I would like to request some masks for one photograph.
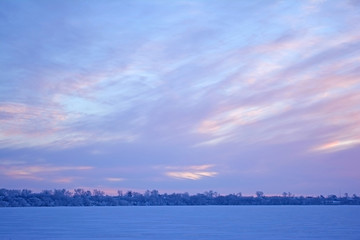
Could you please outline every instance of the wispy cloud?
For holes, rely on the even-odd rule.
[[[335,141],[323,144],[314,148],[313,150],[316,151],[333,152],[343,150],[354,147],[355,146],[359,144],[360,144],[360,140],[358,139],[354,139],[352,140],[345,140]]]
[[[165,167],[168,169],[172,169],[172,171],[168,171],[164,174],[172,178],[180,179],[199,180],[203,178],[204,177],[214,177],[219,173],[215,171],[211,171],[211,168],[216,167],[213,165],[196,165],[194,166],[176,167],[170,166],[172,167]]]
[[[215,136],[222,136],[215,138],[216,143],[220,143],[222,141],[216,141],[218,139],[226,140],[228,135],[232,135],[237,128],[241,126],[248,125],[267,118],[280,113],[284,112],[289,106],[283,103],[276,103],[271,105],[248,107],[241,107],[232,109],[219,113],[212,117],[208,120],[204,120],[196,131],[202,134],[209,134]]]
[[[112,177],[110,178],[106,178],[107,181],[112,182],[121,182],[125,180],[124,178],[118,178]]]
[[[71,183],[75,180],[79,178],[77,177],[66,177],[62,178],[57,178],[52,180],[53,182],[63,184],[67,183]]]
[[[44,180],[46,179],[46,175],[51,174],[58,172],[86,171],[94,168],[90,166],[62,166],[40,165],[19,165],[5,166],[0,162],[0,172],[12,178],[21,179]],[[54,181],[57,182],[70,182],[75,178],[72,177],[68,178],[55,178]]]

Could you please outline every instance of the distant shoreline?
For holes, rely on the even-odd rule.
[[[34,193],[29,190],[16,190],[0,189],[0,207],[36,207],[95,206],[206,206],[204,205],[220,206],[233,205],[231,206],[244,205],[360,205],[360,197],[355,194],[351,196],[347,194],[343,196],[330,195],[326,196],[295,196],[289,193],[285,193],[281,196],[267,196],[260,191],[256,192],[256,197],[252,196],[243,196],[240,194],[219,195],[218,193],[211,191],[192,195],[185,193],[160,194],[157,190],[147,191],[143,194],[137,192],[129,191],[123,193],[119,190],[117,196],[110,196],[99,190],[95,190],[92,192],[81,189],[76,189],[72,192],[64,189],[46,190],[39,193]]]

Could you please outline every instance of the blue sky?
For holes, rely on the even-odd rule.
[[[360,187],[360,90],[360,1],[345,1],[314,0],[304,1],[222,1],[218,0],[200,1],[141,1],[18,1],[2,0],[0,7],[0,188],[29,188],[35,190],[58,188],[99,188],[113,194],[118,189],[143,191],[156,188],[161,192],[201,192],[212,189],[221,193],[235,193],[254,194],[258,189],[268,194],[280,194],[284,191],[302,194],[360,193]]]

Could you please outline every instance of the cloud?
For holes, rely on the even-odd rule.
[[[110,178],[106,178],[107,181],[112,182],[121,182],[125,180],[124,178],[116,178],[112,177]]]
[[[198,180],[204,177],[212,177],[218,174],[216,173],[218,172],[188,172],[184,171],[186,172],[167,172],[166,175],[171,177],[174,178],[183,179]]]
[[[220,83],[216,90],[212,90],[212,95],[217,97],[218,102],[214,101],[212,112],[208,113],[206,118],[201,120],[196,127],[194,132],[202,136],[201,140],[194,146],[217,145],[230,142],[255,143],[267,143],[309,139],[310,133],[316,131],[314,126],[323,130],[321,134],[327,131],[334,131],[331,122],[350,112],[358,111],[356,103],[356,93],[360,87],[358,78],[359,72],[357,66],[359,56],[356,50],[359,40],[357,32],[352,29],[344,34],[335,35],[327,41],[323,35],[309,31],[304,33],[302,38],[295,32],[284,38],[252,47],[247,50],[247,56],[252,55],[256,52],[261,53],[261,59],[254,57],[246,62],[247,68],[240,68],[238,72]],[[350,95],[348,102],[344,101],[336,111],[331,110],[337,101]],[[346,128],[351,126],[344,122],[341,127]]]
[[[64,178],[57,178],[53,180],[52,181],[56,183],[70,183],[74,181],[74,180],[79,178],[74,177],[66,177]]]
[[[274,104],[288,104],[285,94],[289,88],[296,88],[302,84],[306,85],[302,78],[302,69],[307,69],[319,62],[327,63],[329,57],[338,59],[347,58],[350,52],[356,48],[356,37],[347,33],[335,38],[324,37],[312,28],[308,28],[307,23],[299,22],[292,26],[283,25],[282,17],[271,18],[271,24],[278,24],[273,29],[275,34],[268,32],[257,40],[251,41],[241,34],[249,32],[249,26],[255,29],[263,28],[262,21],[283,5],[271,4],[271,12],[266,8],[259,8],[266,15],[253,17],[253,21],[247,25],[238,20],[246,20],[226,5],[217,2],[212,5],[196,4],[189,5],[175,2],[164,8],[195,11],[198,13],[190,16],[176,10],[173,16],[163,15],[163,8],[157,9],[153,14],[162,18],[149,19],[145,16],[132,23],[133,31],[142,36],[141,40],[129,41],[120,34],[134,34],[127,30],[119,34],[111,30],[123,27],[123,21],[110,21],[105,19],[118,20],[119,16],[112,10],[108,11],[108,18],[96,20],[107,23],[99,30],[78,28],[84,23],[97,22],[86,17],[84,13],[73,14],[83,7],[77,6],[69,15],[68,21],[60,21],[59,30],[74,36],[64,45],[62,38],[53,38],[55,45],[60,44],[63,48],[38,49],[43,53],[36,66],[30,60],[26,66],[31,70],[26,79],[30,79],[29,89],[35,93],[31,98],[31,103],[8,101],[10,105],[18,104],[27,109],[17,113],[6,110],[6,119],[23,119],[18,122],[7,122],[0,132],[3,146],[10,147],[50,147],[57,148],[81,146],[98,142],[112,141],[127,142],[149,137],[145,134],[155,134],[145,128],[164,129],[163,137],[176,139],[178,132],[168,130],[183,123],[175,118],[186,114],[187,124],[195,126],[196,132],[210,136],[203,143],[216,144],[234,139],[230,134],[244,126],[267,118]],[[144,29],[134,22],[145,22],[145,19],[171,32],[161,31],[156,28]],[[258,9],[260,4],[245,4],[233,3],[234,9],[240,7],[251,10]],[[218,23],[222,15],[210,14],[219,8],[227,11],[229,18],[223,19],[223,24]],[[21,91],[14,87],[14,95],[20,95],[24,100],[30,96],[30,91]],[[202,108],[202,112],[207,118],[198,123],[194,116]],[[197,19],[191,27],[180,24],[191,19]],[[38,35],[28,41],[35,42],[44,33],[38,28]],[[96,5],[86,7],[93,12],[98,12],[97,7],[108,8]],[[147,120],[141,124],[131,124],[135,118]],[[66,12],[67,4],[61,4],[58,10]],[[241,29],[232,28],[234,22],[241,23]],[[308,90],[304,87],[299,87],[301,95]],[[45,18],[53,19],[53,15],[45,14]],[[214,109],[205,109],[212,103]],[[113,2],[114,9],[121,6]],[[42,135],[34,141],[37,133]],[[296,85],[294,79],[301,80]],[[292,104],[298,99],[290,99]],[[126,16],[136,13],[130,11]],[[293,11],[298,6],[288,9]],[[86,38],[89,34],[94,38]],[[274,116],[282,114],[278,111]],[[245,100],[251,101],[244,105]],[[7,96],[10,100],[14,96]]]
[[[99,117],[81,116],[66,111],[57,105],[41,106],[32,105],[21,103],[16,103],[8,102],[6,103],[0,103],[0,141],[3,147],[15,148],[34,147],[65,148],[90,144],[96,142],[107,142],[111,141],[132,142],[137,138],[137,135],[127,132],[116,131],[116,135],[112,132],[100,131],[95,127],[89,129],[88,124],[99,119]]]
[[[215,171],[208,171],[211,170],[209,169],[214,167],[214,165],[209,164],[205,165],[200,165],[181,167],[175,167],[171,166],[165,168],[170,169],[179,170],[177,171],[168,171],[164,174],[172,178],[179,179],[199,180],[205,177],[215,177],[219,173]]]
[[[0,162],[0,172],[3,174],[15,179],[26,179],[37,180],[42,181],[40,180],[45,180],[47,175],[52,175],[58,172],[65,173],[63,172],[82,171],[86,171],[94,169],[92,166],[67,166],[35,165],[19,165],[5,166]],[[75,178],[71,177],[72,178],[55,178],[54,181],[70,182]]]
[[[360,139],[354,139],[352,140],[345,140],[335,141],[323,144],[314,148],[313,151],[328,152],[334,152],[343,150],[354,147],[355,146],[360,144]]]
[[[273,103],[275,104],[261,106],[239,107],[223,111],[219,111],[212,116],[208,119],[204,120],[197,129],[196,131],[201,134],[207,134],[211,136],[215,136],[215,138],[211,140],[205,141],[204,143],[200,143],[200,145],[211,145],[220,143],[229,139],[239,127],[249,125],[273,116],[282,113],[288,109],[290,105],[283,103]]]

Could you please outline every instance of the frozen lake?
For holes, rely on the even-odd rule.
[[[355,240],[360,239],[360,206],[168,206],[156,207],[77,207],[29,208],[0,208],[0,240],[9,239],[13,240],[20,239],[143,239],[189,240],[202,239],[206,240],[217,239],[232,239],[236,240],[245,239],[321,239],[328,240],[334,239]]]

